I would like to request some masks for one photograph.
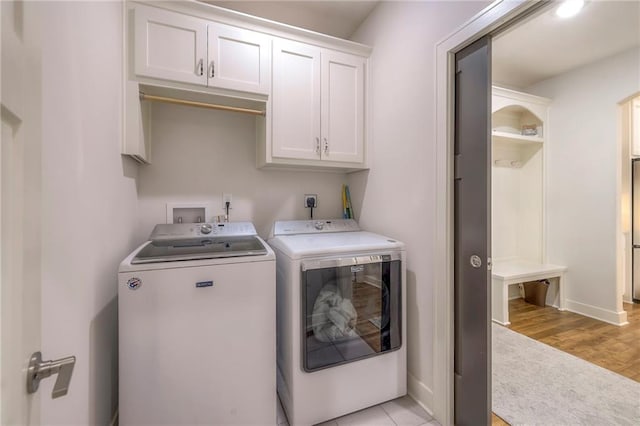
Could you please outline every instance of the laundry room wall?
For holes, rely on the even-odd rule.
[[[526,92],[550,98],[553,102],[550,106],[546,153],[547,236],[546,241],[548,262],[567,265],[567,306],[570,310],[617,324],[624,317],[621,313],[622,271],[618,271],[617,249],[619,236],[616,227],[620,217],[618,191],[620,149],[619,102],[640,91],[640,49],[635,48],[544,81],[526,89]]]
[[[118,376],[117,313],[117,271],[119,262],[132,250],[137,204],[135,176],[137,167],[132,160],[121,157],[122,71],[122,48],[121,3],[114,2],[24,2],[25,30],[41,35],[41,61],[30,65],[41,68],[41,79],[31,83],[41,87],[42,131],[42,222],[42,348],[43,357],[50,360],[75,354],[76,362],[68,394],[62,398],[50,399],[55,377],[42,381],[39,389],[42,425],[108,425],[117,409]]]
[[[345,173],[271,170],[256,169],[256,142],[255,117],[243,114],[156,103],[152,105],[152,164],[139,167],[139,212],[136,239],[141,242],[145,241],[156,224],[166,222],[166,202],[210,202],[214,205],[212,215],[223,215],[222,193],[232,193],[231,221],[252,221],[261,236],[267,237],[275,220],[308,219],[310,211],[303,204],[305,194],[318,194],[318,208],[314,210],[314,218],[339,218],[342,213],[341,189],[346,180]]]
[[[433,387],[434,312],[433,308],[436,181],[435,99],[436,79],[435,70],[436,44],[449,35],[486,6],[490,2],[381,2],[353,36],[353,40],[373,46],[371,61],[371,133],[372,137],[371,170],[352,174],[348,176],[355,209],[361,225],[368,230],[391,236],[405,242],[407,251],[408,377],[409,392],[427,408],[432,409]]]

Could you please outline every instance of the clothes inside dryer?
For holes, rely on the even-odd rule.
[[[342,266],[334,266],[303,271],[303,313],[304,335],[302,335],[304,367],[305,371],[313,371],[357,360],[396,349],[401,345],[401,279],[400,260]]]

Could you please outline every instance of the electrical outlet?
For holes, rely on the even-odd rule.
[[[226,203],[229,202],[229,209],[231,209],[232,203],[232,194],[228,193],[223,193],[222,202],[222,206],[223,210],[226,210]]]
[[[318,206],[318,198],[317,194],[305,194],[304,197],[304,207],[307,208],[314,207],[312,208],[317,208]]]

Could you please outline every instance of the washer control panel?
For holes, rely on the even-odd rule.
[[[154,241],[163,240],[167,240],[195,238],[207,236],[246,236],[257,235],[254,225],[250,222],[225,222],[223,223],[193,223],[171,224],[162,224],[156,225],[149,239]]]
[[[352,219],[333,219],[331,220],[311,220],[289,221],[277,221],[274,223],[273,236],[282,235],[308,234],[327,233],[344,232],[361,231],[356,221]]]

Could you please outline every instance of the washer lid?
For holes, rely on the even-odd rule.
[[[136,255],[132,260],[130,264],[137,264],[191,260],[263,255],[267,254],[267,250],[263,244],[257,236],[234,236],[232,237],[213,237],[165,239],[161,239],[148,242]]]
[[[253,236],[257,235],[255,228],[251,222],[225,222],[223,223],[194,223],[172,224],[159,224],[155,226],[149,238],[154,241],[163,240],[194,239],[199,237],[234,236]]]
[[[272,247],[279,250],[292,259],[321,255],[345,254],[346,253],[351,254],[364,253],[373,251],[396,250],[404,250],[404,244],[391,238],[377,234],[361,231],[354,232],[341,232],[321,234],[280,235],[269,240],[268,244]]]

